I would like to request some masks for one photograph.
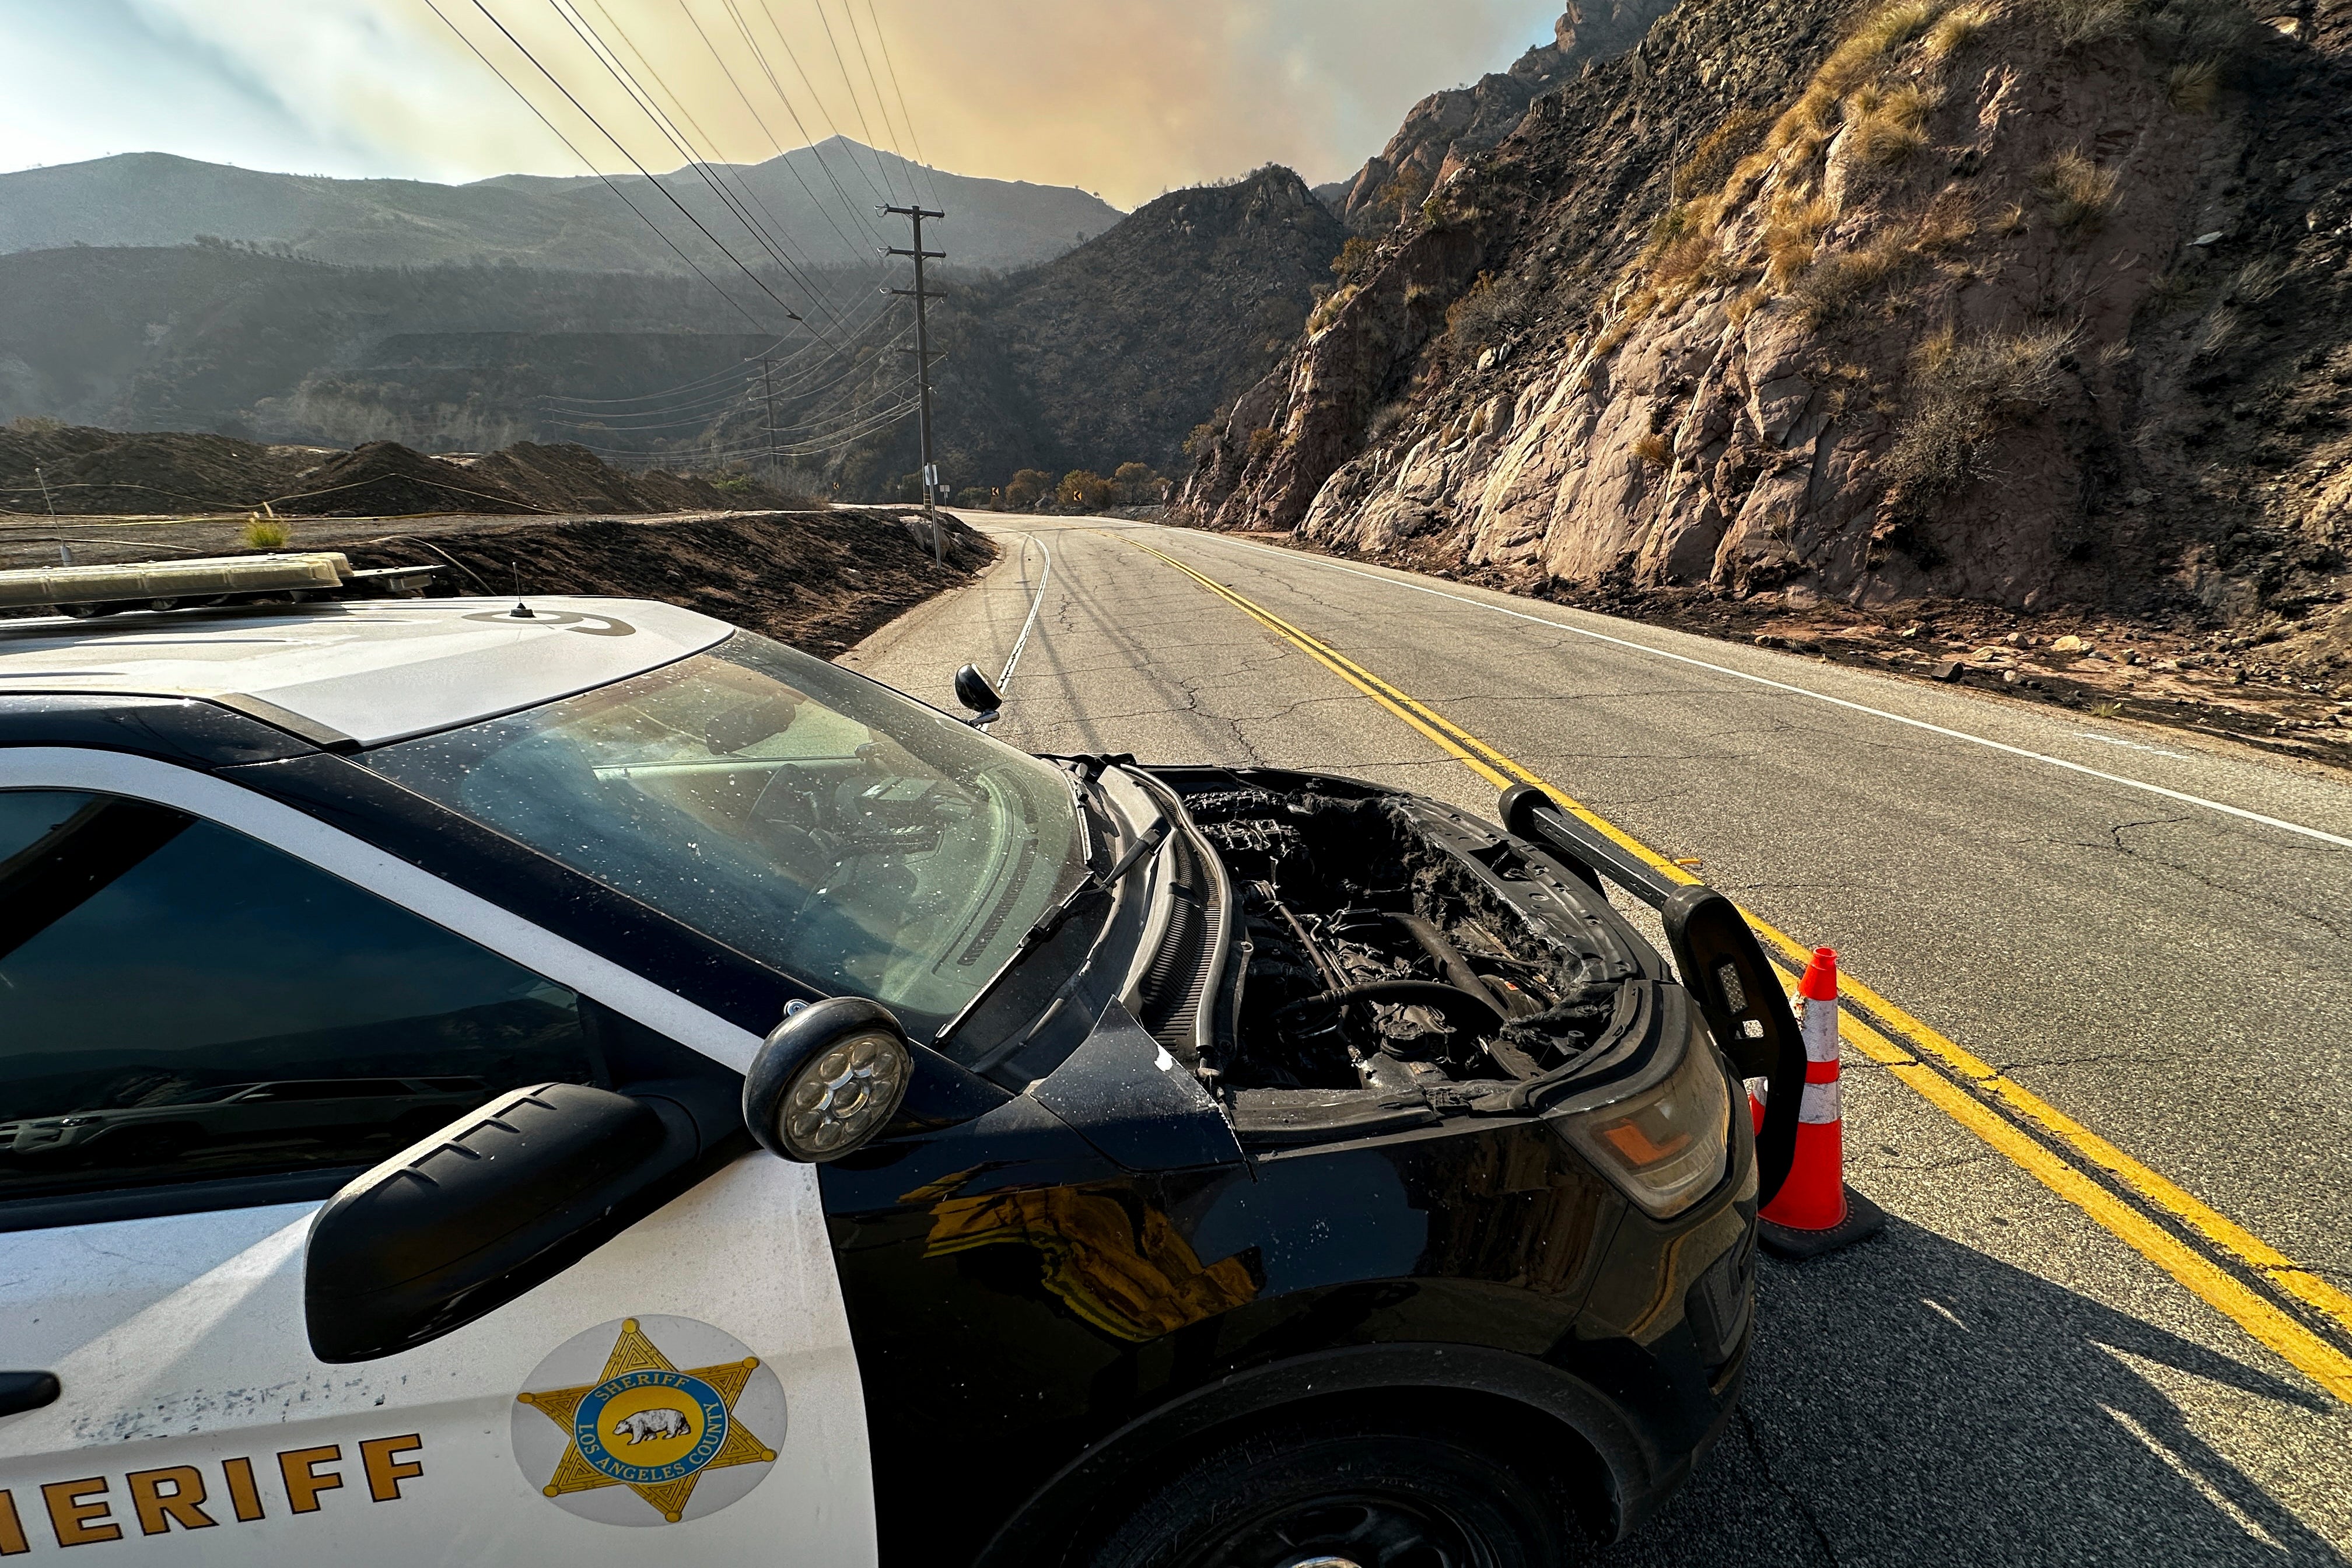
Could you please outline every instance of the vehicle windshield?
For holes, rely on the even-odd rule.
[[[869,995],[898,1012],[911,1031],[933,1030],[963,1007],[1013,955],[1027,929],[1085,874],[1082,832],[1068,781],[1059,771],[929,708],[765,637],[740,631],[713,650],[605,688],[464,729],[381,748],[361,759],[394,780],[826,993]]]

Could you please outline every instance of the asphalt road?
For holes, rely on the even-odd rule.
[[[1494,784],[1312,650],[1317,643],[1719,888],[1801,942],[1836,945],[1845,968],[1923,1026],[1845,1053],[1849,1178],[1891,1215],[1884,1238],[1810,1266],[1769,1265],[1744,1420],[1661,1520],[1603,1556],[1612,1564],[2347,1563],[2352,1542],[2352,780],[2229,746],[1818,663],[1223,536],[1103,520],[977,517],[1006,547],[994,572],[882,631],[843,660],[948,708],[952,670],[970,658],[995,675],[1020,646],[1000,736],[1030,749],[1319,768],[1404,785],[1493,816]],[[2003,1074],[1988,1092],[1943,1045]]]

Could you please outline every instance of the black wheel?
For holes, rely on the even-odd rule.
[[[1584,1559],[1586,1538],[1570,1513],[1565,1489],[1552,1470],[1443,1423],[1424,1427],[1327,1424],[1269,1430],[1219,1448],[1179,1472],[1118,1525],[1089,1559],[1089,1568],[1555,1568]]]

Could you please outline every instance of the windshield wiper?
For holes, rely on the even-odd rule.
[[[1163,816],[1120,855],[1105,873],[1091,870],[1026,931],[1009,958],[961,1010],[935,1034],[933,1047],[941,1047],[989,998],[1006,976],[1014,972],[1027,956],[1053,936],[1088,896],[1113,892],[1129,872],[1169,837],[1173,822]]]

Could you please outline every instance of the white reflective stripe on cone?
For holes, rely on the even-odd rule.
[[[1835,1000],[1822,1001],[1805,998],[1801,1000],[1802,1015],[1801,1030],[1809,1061],[1833,1062],[1839,1060],[1839,1005]]]
[[[1821,1124],[1835,1123],[1842,1120],[1842,1084],[1837,1081],[1806,1084],[1801,1102],[1799,1119],[1801,1123]]]

